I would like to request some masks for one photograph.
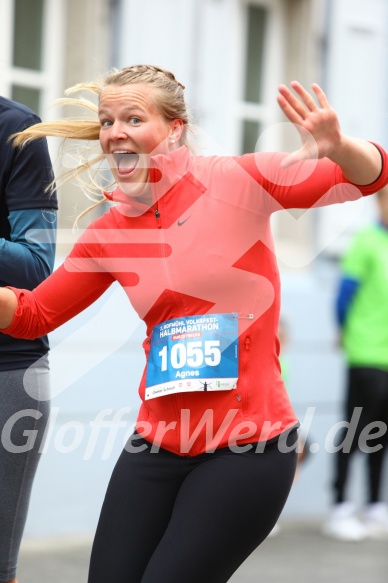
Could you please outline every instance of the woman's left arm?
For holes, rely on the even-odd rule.
[[[311,86],[318,102],[303,87],[299,82],[294,81],[290,84],[295,93],[283,84],[279,88],[278,103],[287,118],[294,124],[300,135],[302,143],[301,147],[284,158],[282,166],[288,167],[299,161],[326,157],[339,165],[345,178],[356,185],[367,185],[376,181],[382,171],[382,158],[378,149],[370,142],[344,135],[341,131],[337,114],[328,101],[325,94],[317,83]]]

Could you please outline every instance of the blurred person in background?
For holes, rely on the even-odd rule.
[[[39,449],[49,414],[49,366],[47,356],[49,348],[47,336],[29,340],[17,339],[0,332],[0,425],[1,429],[0,458],[0,582],[15,583],[19,549],[26,520],[31,490],[40,455]],[[53,173],[46,138],[35,141],[22,150],[14,148],[9,139],[11,135],[39,122],[40,118],[24,105],[0,96],[0,287],[10,285],[33,289],[49,275],[54,266],[57,199],[52,187]],[[25,391],[24,375],[29,370],[29,386],[36,399]]]
[[[344,402],[344,421],[351,425],[343,428],[339,441],[342,445],[336,453],[334,459],[333,506],[324,528],[325,533],[341,540],[362,540],[368,537],[388,536],[388,514],[386,492],[383,488],[383,465],[387,450],[388,438],[387,426],[388,422],[388,186],[376,194],[379,216],[376,223],[358,230],[342,260],[341,268],[342,274],[336,300],[336,314],[343,349],[347,365],[347,384]],[[354,503],[348,500],[347,491],[349,487],[350,463],[355,453],[362,451],[365,458],[367,482],[366,506],[360,514]],[[364,443],[368,430],[368,425],[370,430],[370,443]],[[349,432],[352,436],[351,443],[347,443],[346,436]]]
[[[99,154],[74,168],[73,177],[93,166],[92,178],[101,202],[113,201],[111,208],[87,227],[62,265],[33,291],[10,287],[0,290],[0,327],[12,336],[32,338],[57,328],[96,301],[114,282],[118,282],[147,328],[143,345],[147,361],[139,387],[141,402],[135,428],[115,466],[103,504],[91,554],[89,583],[175,583],[224,583],[271,532],[285,504],[294,479],[297,460],[298,423],[280,373],[278,329],[280,305],[280,283],[270,225],[272,213],[282,209],[301,208],[353,200],[376,192],[388,183],[388,155],[379,145],[343,135],[335,112],[320,87],[313,83],[311,95],[299,82],[279,86],[278,105],[299,132],[302,143],[294,152],[260,152],[239,156],[194,156],[188,137],[190,122],[182,85],[171,72],[153,65],[137,65],[111,71],[97,81],[78,85],[70,92],[85,90],[97,97],[97,106],[92,100],[69,98],[69,103],[93,112],[91,119],[66,119],[36,125],[18,135],[17,144],[21,145],[45,134],[81,140],[98,148]],[[96,161],[110,162],[112,184],[97,184]]]

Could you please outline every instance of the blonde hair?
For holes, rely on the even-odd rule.
[[[191,123],[184,97],[184,85],[177,81],[173,73],[165,69],[152,65],[136,65],[120,69],[113,69],[95,82],[81,83],[67,89],[65,93],[66,97],[56,101],[55,104],[79,107],[82,111],[87,113],[88,117],[72,117],[35,124],[12,136],[13,144],[21,147],[33,140],[43,137],[56,137],[64,140],[84,140],[90,142],[99,142],[100,124],[98,118],[98,106],[92,101],[83,97],[76,98],[68,96],[81,92],[90,92],[96,96],[98,102],[105,87],[114,85],[121,86],[137,83],[149,84],[156,89],[154,96],[155,105],[166,120],[180,119],[183,123],[183,129],[180,144],[189,146],[188,133],[191,129]],[[79,218],[100,204],[107,200],[103,192],[115,185],[114,180],[108,184],[106,179],[99,169],[93,171],[92,167],[106,159],[101,149],[96,154],[96,144],[87,144],[82,150],[77,152],[78,163],[72,168],[61,172],[56,178],[57,187],[75,178],[81,185],[87,196],[95,203],[81,214]],[[83,179],[81,175],[86,172],[88,180]]]

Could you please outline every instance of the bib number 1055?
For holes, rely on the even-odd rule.
[[[220,341],[216,340],[205,340],[204,342],[200,341],[190,341],[185,344],[181,343],[177,343],[172,346],[169,354],[166,344],[159,353],[161,360],[161,372],[166,371],[170,365],[174,369],[179,369],[185,366],[196,368],[201,367],[204,363],[208,366],[216,366],[220,363],[221,359]]]

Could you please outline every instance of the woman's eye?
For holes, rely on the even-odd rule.
[[[136,125],[140,123],[142,121],[137,117],[134,116],[130,118],[130,122],[132,125]]]
[[[109,127],[111,125],[113,125],[111,124],[113,123],[108,120],[102,120],[100,123],[101,127]]]

